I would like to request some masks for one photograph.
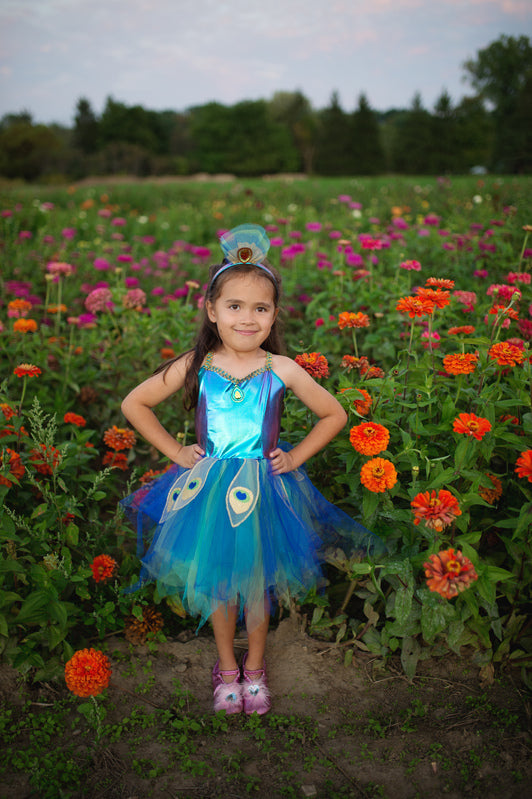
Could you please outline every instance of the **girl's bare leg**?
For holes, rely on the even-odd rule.
[[[214,635],[219,657],[219,667],[221,671],[233,670],[238,668],[234,653],[234,640],[236,629],[236,625],[238,610],[235,605],[229,605],[224,607],[220,607],[212,613],[211,619]],[[234,677],[225,680],[231,682]]]
[[[262,669],[263,665],[267,635],[269,626],[270,606],[267,598],[265,598],[264,605],[264,619],[250,631],[248,627],[248,654],[246,660],[246,671],[257,671]],[[248,617],[246,621],[248,624]]]

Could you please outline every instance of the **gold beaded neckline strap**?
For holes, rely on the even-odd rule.
[[[211,350],[207,355],[204,364],[205,369],[215,372],[230,382],[233,386],[230,395],[233,402],[238,403],[242,402],[245,396],[244,389],[240,386],[250,379],[264,372],[271,370],[272,360],[272,354],[267,351],[265,365],[253,371],[244,377],[240,378],[235,378],[226,371],[212,364],[214,354]]]

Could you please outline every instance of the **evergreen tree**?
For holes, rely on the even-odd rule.
[[[397,117],[393,148],[393,167],[395,171],[410,174],[429,174],[434,171],[434,156],[437,145],[434,139],[431,114],[423,108],[420,93],[415,93],[410,109]]]
[[[315,168],[318,173],[324,175],[343,175],[354,174],[354,168],[355,160],[353,156],[352,135],[349,118],[340,105],[338,93],[334,91],[331,97],[330,105],[319,114],[319,128],[317,150],[315,162]]]
[[[351,129],[351,142],[348,165],[352,164],[354,173],[361,175],[374,175],[385,171],[385,158],[381,140],[380,128],[377,117],[371,108],[366,95],[362,93],[359,97],[357,110],[352,114]]]
[[[88,99],[82,97],[78,101],[76,107],[76,113],[74,119],[73,142],[74,146],[79,148],[85,154],[90,154],[95,152],[99,146],[99,123]]]

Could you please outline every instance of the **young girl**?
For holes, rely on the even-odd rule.
[[[155,579],[159,596],[179,597],[188,613],[212,622],[219,658],[213,669],[214,710],[265,714],[272,706],[263,662],[271,607],[276,600],[303,594],[322,580],[320,565],[325,544],[339,543],[364,552],[383,549],[378,539],[329,502],[316,489],[301,468],[306,460],[323,448],[345,426],[346,414],[338,401],[292,360],[281,355],[277,322],[280,294],[280,278],[264,261],[270,242],[261,226],[241,225],[220,238],[225,257],[223,264],[212,267],[204,305],[204,320],[194,348],[165,365],[131,392],[122,403],[123,414],[139,433],[175,464],[165,474],[122,501],[128,517],[136,520],[142,554],[142,532],[154,531],[151,545],[142,559],[140,583]],[[161,426],[151,408],[183,388],[186,408],[195,407],[196,443],[184,447]],[[289,389],[318,417],[317,423],[293,450],[278,445],[284,394]],[[244,618],[249,642],[241,671],[235,659],[233,644],[238,617]]]

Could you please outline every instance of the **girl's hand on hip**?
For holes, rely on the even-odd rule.
[[[291,453],[287,452],[280,448],[276,448],[269,455],[272,466],[272,474],[281,474],[289,472],[296,468]]]
[[[178,454],[175,462],[182,467],[190,469],[204,456],[205,452],[197,443],[192,445],[182,447]]]

